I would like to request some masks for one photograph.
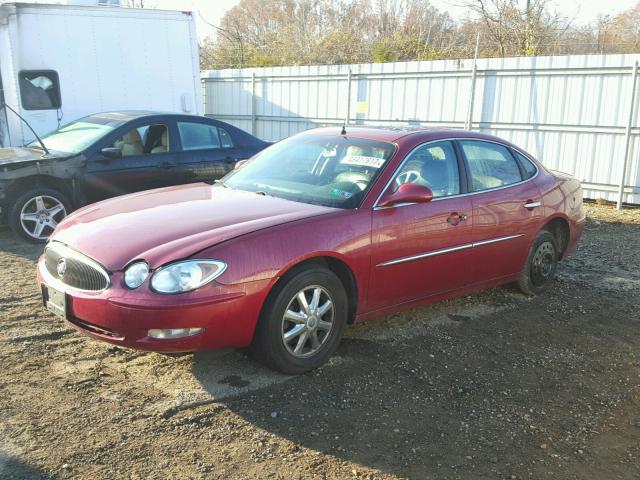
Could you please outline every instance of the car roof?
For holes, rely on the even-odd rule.
[[[153,111],[149,110],[115,110],[113,111],[101,112],[88,115],[88,117],[110,117],[117,118],[123,121],[128,121],[150,116],[198,116],[196,117],[207,118],[201,116],[177,113],[175,112]]]
[[[118,127],[132,121],[148,119],[152,121],[165,120],[169,119],[191,121],[202,121],[212,123],[217,125],[223,123],[213,118],[200,115],[185,114],[181,113],[141,110],[123,110],[119,111],[113,111],[101,112],[88,115],[77,120],[78,121],[86,121],[94,123],[108,124],[114,127]],[[226,127],[233,128],[232,125],[225,124]]]
[[[462,138],[489,140],[511,145],[508,141],[494,136],[482,133],[453,128],[433,127],[409,126],[390,127],[388,126],[373,126],[345,125],[346,137],[367,139],[386,142],[395,143],[408,137],[413,138],[418,137],[425,141],[433,139]],[[305,131],[300,135],[317,135],[342,136],[342,125],[337,125],[330,127],[323,127]]]

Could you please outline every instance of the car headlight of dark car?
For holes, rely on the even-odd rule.
[[[209,283],[219,277],[227,269],[227,264],[221,261],[215,260],[187,260],[170,264],[160,268],[154,273],[151,279],[151,289],[157,293],[166,294],[184,293],[195,290]]]

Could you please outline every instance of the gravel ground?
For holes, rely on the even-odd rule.
[[[522,479],[536,478],[640,479],[640,209],[617,212],[609,207],[591,205],[586,231],[576,255],[562,263],[552,290],[536,298],[525,297],[509,286],[444,302],[350,328],[336,356],[321,370],[295,378],[272,373],[237,351],[211,352],[175,357],[137,352],[113,347],[82,336],[43,310],[34,280],[34,264],[40,248],[17,244],[6,230],[0,232],[0,478],[116,478],[309,479],[313,478]]]

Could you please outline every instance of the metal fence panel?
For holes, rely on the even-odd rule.
[[[632,92],[632,72],[639,55],[580,55],[575,56],[523,57],[477,60],[475,83],[472,77],[473,60],[452,60],[328,66],[310,66],[204,71],[202,81],[206,114],[229,122],[266,140],[276,141],[306,129],[326,125],[340,125],[348,118],[350,123],[377,125],[416,125],[464,128],[469,114],[472,119],[471,128],[503,137],[525,149],[549,167],[571,173],[583,181],[586,197],[616,200],[626,152],[626,131],[633,99],[634,114],[631,120],[629,152],[623,201],[640,204],[640,128],[638,124],[638,92]],[[473,103],[470,109],[472,87],[474,88]]]

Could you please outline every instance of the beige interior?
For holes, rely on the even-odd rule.
[[[144,151],[144,148],[138,131],[134,129],[123,136],[121,140],[119,140],[114,143],[114,147],[121,149],[123,156],[142,155]]]
[[[152,154],[159,153],[165,153],[169,151],[168,132],[166,128],[165,128],[162,134],[161,139],[161,144],[153,148],[151,151]]]

